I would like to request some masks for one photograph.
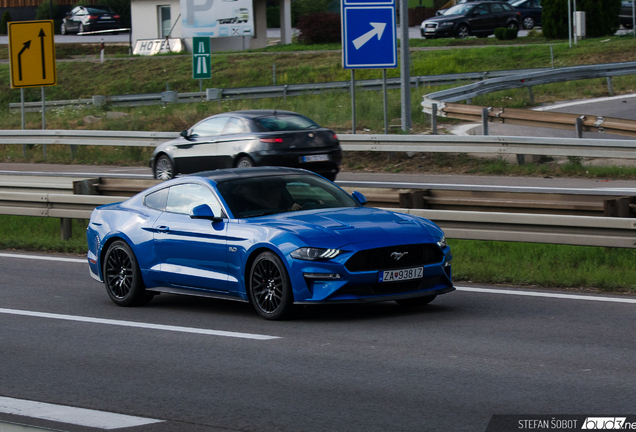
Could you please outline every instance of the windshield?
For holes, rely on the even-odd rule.
[[[445,16],[452,15],[464,15],[468,13],[473,7],[473,5],[467,4],[458,4],[454,6],[445,11],[443,15]]]
[[[515,1],[510,4],[514,7],[518,7],[525,4],[524,3],[528,0],[517,0]]]
[[[276,114],[255,118],[256,123],[262,127],[265,131],[293,131],[319,128],[319,125],[304,116],[287,114]]]
[[[219,192],[226,202],[235,218],[248,218],[295,211],[330,208],[351,207],[358,207],[359,205],[352,197],[329,181],[313,175],[289,175],[283,176],[259,177],[226,181],[218,184]]]

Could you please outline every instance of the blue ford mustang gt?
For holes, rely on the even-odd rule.
[[[114,303],[121,306],[144,305],[159,293],[185,294],[250,302],[259,314],[266,319],[282,319],[290,317],[299,305],[330,303],[393,301],[406,306],[427,304],[438,295],[454,290],[451,280],[451,253],[441,229],[428,219],[364,206],[366,199],[358,192],[349,194],[323,177],[301,169],[264,167],[208,171],[163,182],[123,202],[98,207],[92,214],[87,231],[89,268],[92,278],[104,283],[108,294]]]

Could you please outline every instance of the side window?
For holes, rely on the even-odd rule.
[[[513,9],[510,5],[506,4],[501,4],[501,5],[504,9],[506,11],[513,11]]]
[[[168,188],[165,188],[147,195],[144,198],[144,203],[147,207],[158,210],[165,211],[168,194]]]
[[[505,11],[504,10],[502,5],[495,3],[494,3],[490,5],[493,13],[497,13]]]
[[[244,122],[238,118],[230,118],[225,127],[223,134],[236,134],[243,133],[247,132]]]
[[[220,135],[224,128],[224,127],[228,120],[228,117],[216,117],[211,119],[204,121],[195,126],[192,131],[192,136],[211,136]]]
[[[176,213],[189,215],[192,209],[198,205],[205,204],[209,205],[215,216],[221,216],[222,212],[222,207],[210,189],[203,185],[197,184],[182,184],[170,187],[167,199],[166,211]]]
[[[490,14],[490,10],[487,4],[482,4],[475,8],[475,13],[478,15]]]

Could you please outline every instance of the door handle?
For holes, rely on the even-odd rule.
[[[167,226],[159,226],[155,228],[158,232],[167,232],[169,231],[169,227]]]

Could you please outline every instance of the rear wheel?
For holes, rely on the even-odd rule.
[[[529,30],[533,28],[535,24],[534,19],[530,16],[528,16],[523,19],[523,25],[526,30]]]
[[[108,295],[114,303],[120,306],[137,306],[146,304],[151,301],[154,295],[146,292],[136,258],[133,252],[126,242],[119,240],[111,244],[105,255],[103,267],[104,282]]]
[[[239,158],[236,164],[237,169],[238,168],[250,168],[254,167],[254,163],[249,157],[245,156],[240,158]]]
[[[84,27],[82,23],[80,23],[78,29],[78,33],[83,33],[84,31]]]
[[[514,29],[518,30],[518,25],[514,22],[512,22],[508,24],[507,28],[510,29]]]
[[[249,273],[248,286],[248,290],[251,302],[257,313],[262,317],[269,320],[279,320],[291,317],[294,311],[293,296],[291,285],[286,269],[283,263],[277,255],[271,252],[262,252],[256,259],[252,265]]]
[[[61,36],[62,35],[66,35],[67,33],[66,27],[65,23],[62,23],[60,29]]]
[[[165,155],[161,155],[157,160],[155,164],[154,171],[154,175],[155,179],[164,180],[168,180],[174,178],[174,167],[169,157]]]
[[[429,295],[431,296],[420,297],[407,299],[397,300],[396,301],[400,306],[407,307],[414,307],[426,305],[433,301],[438,295]]]
[[[460,39],[464,39],[468,38],[469,34],[469,29],[467,25],[465,24],[460,24],[457,29],[456,32],[456,38]]]

